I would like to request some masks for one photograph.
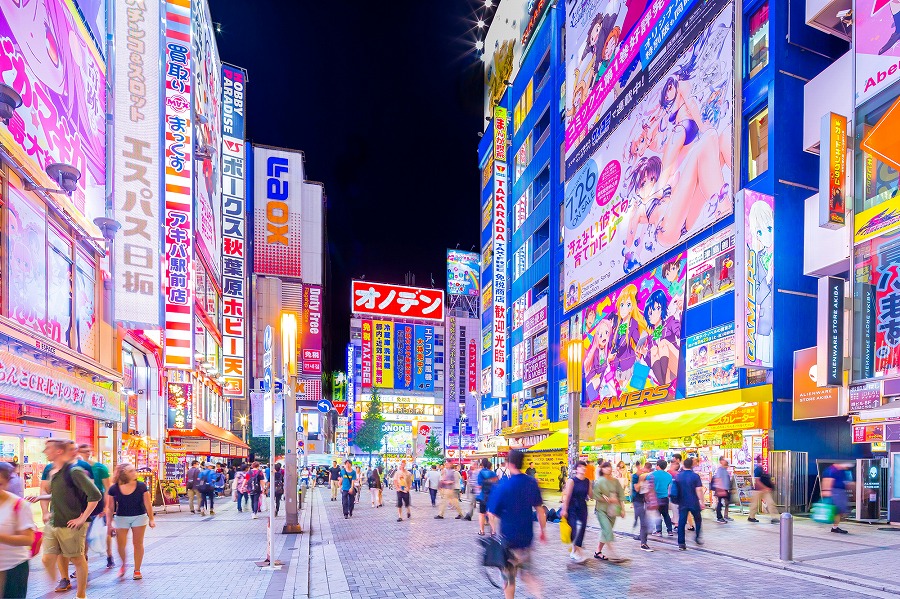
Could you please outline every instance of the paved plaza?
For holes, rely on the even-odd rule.
[[[385,508],[371,509],[366,491],[351,520],[343,519],[339,502],[331,502],[327,489],[309,492],[301,517],[304,535],[275,535],[275,556],[286,565],[278,571],[263,571],[255,564],[265,556],[267,519],[251,520],[249,514],[237,512],[235,502],[219,500],[215,516],[192,515],[186,510],[157,516],[157,528],[148,532],[143,581],[117,578],[118,567],[107,571],[100,557],[93,557],[88,596],[94,599],[141,597],[166,599],[218,595],[272,599],[351,599],[417,597],[502,597],[482,574],[476,522],[456,520],[448,509],[446,520],[438,520],[426,493],[413,493],[413,519],[397,522],[390,490],[385,490]],[[702,548],[688,542],[689,551],[679,552],[672,538],[653,539],[653,553],[641,552],[632,537],[631,514],[617,523],[620,551],[632,560],[625,566],[590,560],[582,566],[570,563],[558,536],[558,525],[548,524],[548,543],[537,545],[534,561],[547,597],[710,597],[900,597],[900,534],[882,527],[848,524],[851,535],[835,535],[803,518],[795,519],[794,563],[786,564],[778,560],[778,527],[765,519],[754,525],[737,513],[735,522],[718,526],[711,517],[705,520],[705,544]],[[74,591],[55,594],[37,559],[33,561],[29,598],[75,597]],[[585,546],[593,552],[597,539],[597,527],[589,528]],[[283,515],[275,522],[280,532]],[[529,596],[521,585],[519,596]]]

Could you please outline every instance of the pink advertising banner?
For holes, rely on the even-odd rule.
[[[598,407],[604,412],[676,399],[676,393],[682,342],[682,317],[684,306],[686,271],[686,252],[681,252],[657,268],[630,281],[627,285],[601,298],[583,311],[584,375],[584,405]]]
[[[773,332],[774,283],[775,254],[774,249],[774,197],[745,189],[736,195],[736,262],[739,266],[735,291],[735,338],[736,364],[750,367],[769,368],[773,366],[774,353]]]
[[[93,223],[94,218],[104,216],[106,161],[106,81],[105,64],[72,0],[34,0],[30,2],[3,2],[0,12],[0,78],[21,96],[22,104],[15,112],[8,126],[0,126],[0,142],[39,185],[58,189],[60,184],[45,173],[45,168],[54,162],[75,166],[82,173],[72,197],[53,193],[53,199],[86,231],[94,237],[101,237],[100,231]]]
[[[301,338],[302,354],[302,373],[320,375],[322,370],[322,286],[303,284],[303,329]]]
[[[857,0],[853,14],[853,27],[855,31],[855,42],[856,104],[859,105],[876,94],[890,86],[900,78],[900,24],[900,2],[896,0]]]

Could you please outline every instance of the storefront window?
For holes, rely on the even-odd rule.
[[[79,252],[76,258],[75,283],[75,311],[76,328],[75,350],[92,357],[95,355],[97,336],[95,301],[95,266],[89,259]]]
[[[47,298],[48,321],[52,328],[51,338],[65,345],[70,345],[72,302],[72,278],[71,243],[60,235],[54,228],[50,227],[48,231],[48,275]]]
[[[751,79],[768,64],[769,32],[768,12],[769,12],[768,2],[766,2],[750,16],[748,43],[748,64],[749,70],[748,75]]]
[[[42,334],[49,335],[53,328],[48,322],[46,294],[47,286],[46,235],[45,228],[46,216],[42,207],[29,201],[22,192],[9,184],[9,210],[7,242],[9,279],[9,315],[13,320]]]
[[[896,266],[900,261],[900,233],[896,232],[866,241],[856,246],[854,250],[854,317],[853,380],[878,378],[900,375],[900,275]]]
[[[856,137],[855,142],[857,151],[855,155],[855,211],[857,215],[863,212],[897,196],[898,188],[898,172],[888,164],[879,160],[874,156],[861,149],[861,143],[871,128],[875,126],[888,110],[896,98],[888,98],[881,102],[874,100],[865,106],[871,106],[866,113],[859,110],[855,130]]]
[[[747,181],[750,181],[767,171],[768,165],[768,108],[766,107],[749,120],[747,130],[748,144],[747,167]]]

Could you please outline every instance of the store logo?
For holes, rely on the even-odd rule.
[[[183,97],[179,95],[180,96],[171,96],[166,99],[166,105],[176,111],[180,113],[185,111],[190,108],[190,102]]]

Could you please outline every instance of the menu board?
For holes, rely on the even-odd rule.
[[[183,452],[175,452],[166,450],[165,455],[164,479],[168,480],[177,480],[184,481],[186,476],[186,454]]]
[[[738,504],[742,506],[748,505],[750,504],[752,492],[754,487],[752,477],[750,471],[735,471],[733,474],[738,491],[739,501],[738,499]]]

